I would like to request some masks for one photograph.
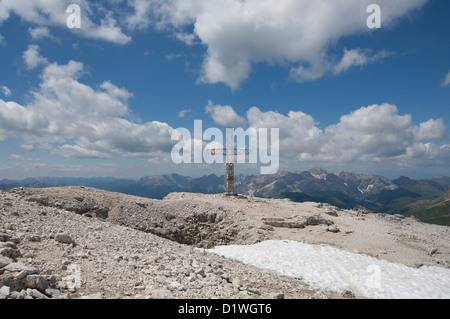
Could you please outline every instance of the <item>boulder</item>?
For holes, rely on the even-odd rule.
[[[282,218],[268,218],[264,220],[264,222],[265,224],[270,226],[284,228],[305,228],[305,226],[304,222],[296,221],[289,221],[285,220]]]
[[[14,262],[11,258],[4,256],[0,255],[0,268],[2,268]]]
[[[25,271],[29,274],[38,274],[39,272],[39,271],[36,267],[28,266],[27,266],[20,262],[15,262],[9,264],[3,268],[4,270],[12,272],[20,272]]]
[[[55,241],[66,244],[73,244],[75,243],[73,239],[67,234],[63,233],[59,234],[58,234],[54,236]]]
[[[49,286],[48,280],[44,277],[40,275],[29,275],[24,279],[25,281],[25,285],[26,287],[31,289],[35,289],[43,293],[45,293],[46,290]]]
[[[4,233],[0,233],[0,242],[12,242],[16,244],[17,244],[21,241],[19,239],[12,236],[8,234]]]
[[[326,225],[330,226],[330,225],[334,224],[333,222],[322,217],[321,216],[320,214],[316,214],[318,215],[309,216],[305,218],[305,225],[309,226]]]
[[[327,232],[336,233],[340,232],[340,229],[337,227],[333,225],[326,228],[326,230]]]
[[[19,250],[14,248],[8,247],[3,247],[5,248],[0,248],[0,256],[2,256],[16,260],[16,258],[21,257],[21,254]]]
[[[6,286],[4,286],[0,288],[0,300],[3,299],[7,299],[10,295],[10,287]]]
[[[35,299],[49,299],[46,295],[42,293],[37,290],[28,288],[26,291],[28,296],[29,296]]]

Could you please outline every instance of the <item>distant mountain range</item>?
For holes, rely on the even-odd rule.
[[[235,183],[235,188],[238,193],[267,198],[288,198],[294,201],[301,202],[309,201],[329,203],[343,209],[350,209],[359,205],[378,213],[397,214],[402,214],[415,217],[425,222],[450,226],[450,177],[438,177],[416,180],[404,176],[394,180],[390,180],[382,176],[365,174],[358,174],[342,171],[334,173],[329,173],[321,168],[315,168],[308,171],[296,172],[282,172],[272,175],[250,176],[236,176]],[[157,199],[161,199],[171,192],[188,192],[212,194],[225,192],[225,176],[210,175],[198,178],[187,177],[175,174],[157,176],[145,177],[138,180],[117,179],[109,177],[105,178],[54,178],[50,177],[34,178],[28,178],[20,181],[0,180],[0,190],[7,191],[15,187],[26,187],[83,186],[95,188],[132,195]]]

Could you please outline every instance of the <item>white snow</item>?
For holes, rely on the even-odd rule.
[[[236,245],[216,247],[207,251],[264,269],[272,270],[284,275],[301,279],[312,288],[333,292],[340,292],[344,290],[352,290],[358,298],[403,299],[450,299],[450,269],[436,266],[424,266],[420,268],[412,268],[398,263],[394,263],[326,245],[314,245],[291,241],[284,241],[271,240],[252,245],[242,246]]]

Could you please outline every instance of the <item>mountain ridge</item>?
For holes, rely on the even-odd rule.
[[[450,203],[447,207],[447,198],[445,194],[450,191],[450,177],[444,176],[433,177],[419,180],[404,176],[391,180],[381,175],[367,174],[361,174],[345,171],[330,173],[322,168],[313,168],[306,171],[284,171],[271,175],[239,175],[235,177],[235,188],[238,193],[263,198],[288,198],[297,202],[311,201],[328,203],[343,209],[350,209],[356,206],[362,206],[377,213],[402,214],[415,217],[425,221],[432,215],[438,224],[450,225]],[[19,181],[8,180],[4,179],[0,180],[0,190],[7,191],[13,188],[20,187],[41,188],[59,186],[83,186],[149,198],[160,199],[173,192],[184,192],[210,194],[216,194],[225,192],[225,176],[219,176],[212,174],[196,178],[180,175],[175,173],[142,177],[138,180],[124,179],[118,179],[111,177],[77,178],[66,177],[62,178],[45,177],[39,178],[29,178]]]

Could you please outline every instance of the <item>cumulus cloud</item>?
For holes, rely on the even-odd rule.
[[[415,133],[416,139],[419,141],[425,141],[429,140],[440,141],[444,140],[447,138],[445,125],[442,119],[431,119],[428,121],[420,124]]]
[[[436,163],[450,156],[450,148],[433,143],[446,140],[446,127],[442,119],[430,119],[417,125],[413,121],[412,116],[408,114],[403,115],[399,114],[397,106],[387,103],[380,105],[376,104],[360,108],[350,113],[342,116],[337,124],[330,125],[322,129],[312,116],[300,111],[290,111],[286,115],[275,111],[262,111],[256,106],[248,110],[246,114],[248,126],[255,129],[264,128],[279,128],[279,146],[280,156],[284,159],[295,158],[300,161],[339,164],[358,163],[371,163],[389,160],[395,160],[399,166],[412,165],[419,163]],[[216,115],[216,123],[221,120],[230,124],[235,117],[242,121],[231,106],[214,105],[210,101],[206,109],[212,114]]]
[[[95,25],[92,21],[88,20],[84,21],[83,28],[79,29],[81,34],[88,38],[99,39],[121,45],[125,45],[131,42],[132,40],[131,36],[129,36],[123,33],[115,18],[110,14],[100,20],[100,25]]]
[[[368,50],[362,50],[360,48],[351,50],[344,49],[344,54],[340,62],[334,66],[333,71],[337,74],[345,71],[354,66],[362,66],[366,64],[373,63],[392,54],[385,51],[373,55],[372,56]]]
[[[72,32],[87,38],[98,39],[123,45],[130,43],[133,39],[122,31],[123,27],[131,32],[152,26],[169,32],[175,38],[189,45],[200,44],[207,48],[201,67],[200,83],[223,83],[236,90],[250,75],[254,64],[261,62],[271,64],[279,63],[290,66],[292,78],[300,82],[315,80],[329,73],[340,73],[351,67],[375,62],[385,56],[384,51],[370,55],[366,49],[355,48],[345,51],[341,61],[334,61],[329,52],[342,37],[371,32],[366,25],[368,14],[366,10],[372,0],[330,0],[320,1],[298,0],[144,0],[109,1],[107,10],[101,2],[90,2],[82,0],[64,0],[60,1],[42,0],[2,0],[0,4],[0,23],[7,20],[12,14],[16,14],[24,21],[35,24],[29,31],[33,39],[49,37],[50,27],[61,27],[66,28],[67,8],[69,4],[80,4],[83,22],[81,29],[73,29]],[[429,0],[380,0],[376,3],[382,7],[383,28],[388,28],[411,11],[424,5]]]
[[[0,86],[0,92],[6,97],[10,97],[12,93],[10,89],[8,87],[4,86]]]
[[[111,11],[104,9],[100,3],[93,4],[87,1],[81,0],[63,0],[59,1],[45,0],[23,0],[19,1],[15,0],[2,0],[0,3],[0,23],[7,20],[12,14],[16,14],[24,21],[37,25],[31,32],[32,37],[41,37],[46,35],[45,27],[58,27],[67,28],[66,24],[68,15],[65,11],[70,4],[77,4],[81,7],[82,22],[82,27],[75,32],[87,38],[103,40],[123,45],[131,42],[131,37],[124,34],[114,18],[108,13],[103,16],[99,15]],[[100,21],[96,24],[94,21]]]
[[[29,30],[28,30],[30,35],[33,40],[38,40],[46,38],[55,39],[52,35],[48,27],[36,27],[34,28],[29,28]]]
[[[168,1],[154,1],[151,11],[158,27],[171,30],[176,34],[184,34],[185,39],[189,33],[191,39],[197,38],[208,49],[203,63],[200,81],[207,83],[224,83],[234,89],[238,88],[241,83],[249,77],[254,64],[260,62],[272,64],[279,63],[289,63],[292,67],[290,76],[299,81],[309,81],[319,78],[332,69],[334,64],[328,53],[329,48],[342,37],[366,32],[370,32],[366,23],[368,15],[365,9],[374,1],[368,0],[334,0],[320,1],[298,0],[227,0],[172,0]],[[413,9],[420,8],[428,0],[401,0],[397,1],[381,0],[377,2],[383,9],[383,27],[388,28]],[[349,50],[335,70],[340,72],[352,66],[374,62],[376,56],[369,56],[361,51]],[[186,32],[186,26],[194,25],[192,33]]]
[[[23,59],[28,70],[29,69],[30,70],[35,68],[39,66],[40,65],[44,65],[48,64],[48,60],[40,55],[39,50],[40,52],[40,50],[39,46],[35,45],[29,45],[27,49],[23,54]]]
[[[284,159],[295,158],[300,161],[314,163],[320,162],[335,165],[354,163],[377,163],[388,160],[400,166],[440,165],[450,158],[450,149],[447,145],[440,146],[434,142],[446,140],[446,128],[442,119],[431,119],[417,125],[413,122],[412,116],[408,114],[403,115],[399,114],[397,106],[385,102],[385,104],[362,107],[349,114],[343,115],[337,123],[322,129],[313,117],[300,111],[290,111],[287,115],[272,111],[263,112],[257,107],[251,108],[246,114],[249,127],[258,128],[279,128],[280,142],[279,146],[280,156]]]
[[[317,126],[317,124],[311,116],[299,111],[297,112],[293,111],[289,112],[287,116],[274,111],[262,112],[258,107],[252,107],[247,113],[247,117],[249,124],[249,126],[257,129],[262,128],[279,128],[280,145],[279,146],[280,154],[287,156],[292,156],[297,155],[301,152],[316,152],[323,137],[323,133]]]
[[[31,92],[32,100],[28,105],[21,105],[15,102],[6,102],[0,99],[0,140],[10,136],[20,138],[25,149],[40,149],[67,157],[89,157],[102,158],[116,156],[150,156],[154,153],[170,152],[172,128],[167,124],[156,121],[143,123],[136,123],[127,119],[129,114],[128,101],[132,94],[124,88],[120,88],[109,81],[105,81],[96,88],[82,83],[80,79],[84,73],[84,65],[79,62],[71,61],[66,64],[49,63],[44,69],[41,75],[42,80],[38,90]]]
[[[147,0],[130,0],[128,4],[134,9],[134,13],[128,16],[127,19],[128,28],[133,29],[138,29],[142,30],[150,25],[150,20],[149,15],[151,7],[151,2]]]
[[[359,157],[366,158],[390,158],[404,154],[408,146],[414,144],[414,126],[410,115],[399,115],[397,107],[391,104],[382,104],[363,107],[347,115],[342,116],[338,124],[330,126],[325,129],[326,143],[321,150],[321,153],[328,153],[339,159],[347,161],[355,159]]]
[[[205,113],[210,114],[215,123],[222,126],[231,127],[237,127],[244,126],[246,122],[244,118],[238,115],[231,106],[214,105],[212,101],[209,101],[207,106],[205,108]]]

